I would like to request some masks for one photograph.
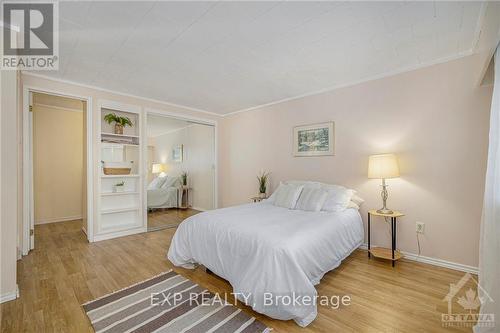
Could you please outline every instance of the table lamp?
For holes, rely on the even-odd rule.
[[[376,212],[384,214],[391,214],[394,212],[386,207],[386,202],[388,197],[387,186],[385,180],[389,178],[394,178],[399,177],[399,168],[397,159],[396,155],[392,154],[381,154],[377,155],[373,155],[369,156],[368,171],[368,178],[373,179],[382,179],[382,190],[381,195],[383,203],[383,207]]]

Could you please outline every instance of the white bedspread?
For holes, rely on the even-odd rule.
[[[168,253],[168,258],[174,265],[193,269],[198,262],[230,282],[239,300],[247,303],[256,311],[277,319],[286,320],[293,319],[301,326],[306,326],[314,320],[317,314],[317,308],[315,304],[288,306],[281,304],[269,305],[269,293],[273,293],[273,301],[276,295],[307,295],[313,297],[318,294],[313,286],[318,283],[324,274],[340,265],[341,261],[363,242],[364,232],[362,221],[358,211],[353,209],[348,209],[342,212],[309,212],[282,208],[263,202],[209,211],[190,217],[180,224],[172,240]]]
[[[172,208],[178,206],[178,189],[175,187],[169,187],[157,189],[147,190],[147,202],[148,208]]]

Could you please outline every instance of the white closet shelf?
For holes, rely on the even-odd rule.
[[[139,207],[129,207],[131,208],[126,208],[110,209],[106,209],[101,211],[101,214],[109,214],[125,212],[134,211],[138,211],[139,209]]]
[[[101,175],[102,178],[136,178],[140,176],[136,174],[129,174],[127,175]]]
[[[113,196],[128,195],[132,195],[139,194],[139,192],[135,191],[125,191],[121,192],[105,192],[101,193],[101,196]]]
[[[128,138],[126,137],[133,138],[139,138],[139,136],[135,135],[120,134],[108,133],[103,132],[102,131],[101,136],[106,136],[121,137]]]

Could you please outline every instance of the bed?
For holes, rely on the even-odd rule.
[[[147,193],[147,203],[148,209],[163,208],[178,208],[178,200],[180,180],[179,177],[175,177],[165,176],[164,179],[158,180],[158,178],[154,179],[148,186]]]
[[[192,269],[201,264],[214,273],[230,282],[236,297],[257,311],[275,319],[286,320],[293,319],[298,325],[305,327],[313,321],[317,314],[316,304],[287,305],[285,301],[276,301],[280,296],[315,297],[317,293],[314,286],[319,283],[324,274],[340,265],[341,261],[362,244],[364,237],[363,225],[358,209],[348,208],[340,212],[312,212],[278,207],[268,202],[262,202],[209,211],[192,216],[180,224],[172,240],[168,253],[168,258],[174,265]]]

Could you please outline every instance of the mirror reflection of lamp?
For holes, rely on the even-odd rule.
[[[156,163],[152,165],[152,173],[155,174],[159,174],[158,177],[164,177],[166,176],[165,172],[167,171],[167,165],[162,163]]]

